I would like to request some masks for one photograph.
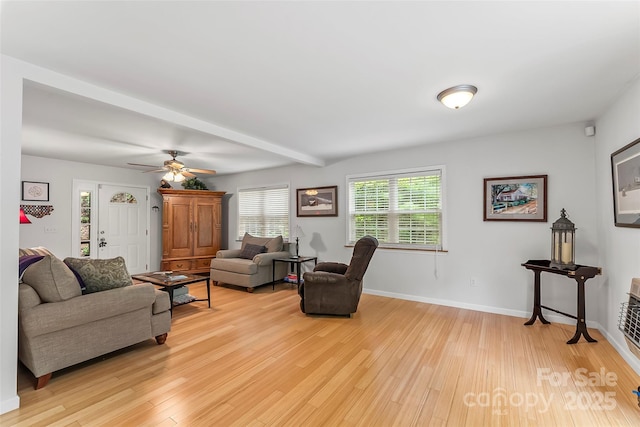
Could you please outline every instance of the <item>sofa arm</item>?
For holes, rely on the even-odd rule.
[[[241,249],[228,249],[226,250],[221,250],[217,251],[216,256],[218,258],[237,258],[239,257],[241,253]]]
[[[316,271],[312,272],[304,272],[303,277],[306,288],[311,287],[315,284],[322,285],[326,285],[343,284],[347,283],[347,279],[344,275],[336,273],[321,271]]]
[[[41,304],[42,302],[39,296],[36,291],[32,287],[22,282],[19,286],[19,294],[18,301],[19,303],[18,308],[20,312],[31,309]]]
[[[331,262],[322,262],[318,263],[314,269],[314,272],[320,271],[323,272],[335,273],[337,274],[344,275],[348,269],[348,265],[343,263]]]
[[[290,258],[291,254],[286,251],[280,251],[278,252],[262,253],[258,254],[253,258],[253,262],[261,266],[267,265],[271,265],[274,259],[285,258]]]
[[[152,307],[152,314],[156,315],[157,314],[170,310],[171,306],[169,295],[169,293],[165,291],[159,289],[155,289],[155,300]]]

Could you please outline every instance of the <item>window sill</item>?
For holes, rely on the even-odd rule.
[[[448,253],[448,250],[438,250],[426,248],[405,247],[395,246],[388,246],[380,244],[377,249],[391,250],[412,251],[423,252],[427,252]],[[346,244],[345,247],[352,248],[356,245],[353,244]]]

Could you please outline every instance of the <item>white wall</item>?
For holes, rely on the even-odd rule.
[[[437,257],[431,252],[389,250],[381,249],[375,254],[365,279],[366,292],[527,317],[531,314],[533,274],[520,265],[529,259],[550,259],[550,225],[559,217],[561,208],[566,208],[577,229],[576,261],[584,265],[596,265],[598,261],[595,202],[594,139],[585,136],[583,122],[571,125],[513,133],[380,153],[339,161],[323,168],[295,166],[215,178],[217,190],[236,193],[238,187],[285,182],[290,182],[292,222],[301,226],[306,236],[301,242],[301,254],[315,254],[321,259],[348,262],[352,249],[345,248],[346,222],[346,206],[345,175],[433,165],[446,165],[446,184],[448,252]],[[548,223],[508,222],[483,222],[483,178],[490,177],[548,174]],[[315,218],[295,218],[294,189],[338,184],[339,217]],[[548,275],[543,278],[543,301],[565,312],[575,312],[575,284],[560,276]],[[587,293],[587,316],[590,321],[598,318],[597,279],[591,279]],[[236,235],[237,197],[231,197],[229,204],[229,224],[231,241]],[[310,235],[326,249],[318,251],[310,247]],[[549,315],[550,319],[571,323],[570,319]],[[477,287],[470,287],[470,278],[476,279]],[[231,248],[238,243],[229,241]]]
[[[617,329],[617,319],[621,303],[628,300],[628,294],[632,277],[640,277],[640,229],[615,227],[613,215],[612,176],[610,158],[611,153],[640,138],[640,79],[637,78],[623,94],[618,102],[596,121],[596,178],[598,239],[601,248],[599,261],[603,268],[603,280],[598,295],[601,306],[601,314],[599,320],[608,339],[633,366],[637,366],[639,360],[629,352],[622,333]]]
[[[160,174],[145,174],[135,170],[110,167],[23,155],[21,176],[22,180],[42,182],[48,182],[50,191],[50,201],[41,203],[33,202],[21,202],[25,204],[38,204],[51,205],[55,208],[51,215],[40,218],[29,217],[33,224],[20,225],[20,247],[45,246],[61,259],[72,255],[72,243],[71,239],[72,227],[72,188],[74,179],[93,181],[112,184],[145,186],[150,188],[150,206],[159,206],[158,212],[151,211],[150,218],[150,270],[158,270],[160,266],[161,250],[161,219],[162,199],[156,191],[160,180]],[[49,233],[45,232],[45,227],[55,228],[57,232]],[[178,184],[174,188],[181,188]]]
[[[1,99],[0,110],[2,114],[0,134],[0,192],[2,199],[0,206],[0,284],[2,288],[2,297],[0,303],[0,414],[19,407],[19,398],[16,393],[17,379],[17,311],[18,289],[17,285],[18,265],[18,222],[16,216],[19,208],[20,164],[20,144],[22,124],[22,74],[16,69],[7,65],[11,62],[3,56],[0,62],[0,87]]]

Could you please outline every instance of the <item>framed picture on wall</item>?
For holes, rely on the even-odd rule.
[[[297,189],[297,217],[324,216],[338,216],[337,203],[337,186],[328,186],[326,187],[321,187]]]
[[[49,183],[44,182],[40,182],[22,181],[22,201],[49,201]]]
[[[633,227],[640,228],[640,138],[611,154],[611,159],[613,190],[614,222],[615,226],[622,227]]]
[[[534,175],[530,176],[522,176],[491,178],[484,178],[484,221],[528,221],[547,222],[547,175]]]

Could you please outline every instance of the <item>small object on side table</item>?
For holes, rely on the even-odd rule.
[[[131,276],[134,279],[144,282],[148,282],[160,287],[160,289],[169,293],[170,301],[170,310],[172,314],[174,303],[174,291],[179,288],[187,285],[203,281],[206,281],[207,299],[193,299],[188,302],[207,301],[209,309],[211,306],[210,283],[210,276],[201,276],[189,274],[185,275],[173,275],[173,272],[169,271],[164,271],[162,272],[139,274]]]
[[[286,262],[290,263],[291,269],[295,268],[296,274],[296,283],[298,288],[300,287],[301,279],[301,264],[312,261],[314,262],[314,266],[317,265],[317,257],[293,256],[289,258],[277,258],[272,260],[272,289],[275,290],[275,268],[276,262]]]

